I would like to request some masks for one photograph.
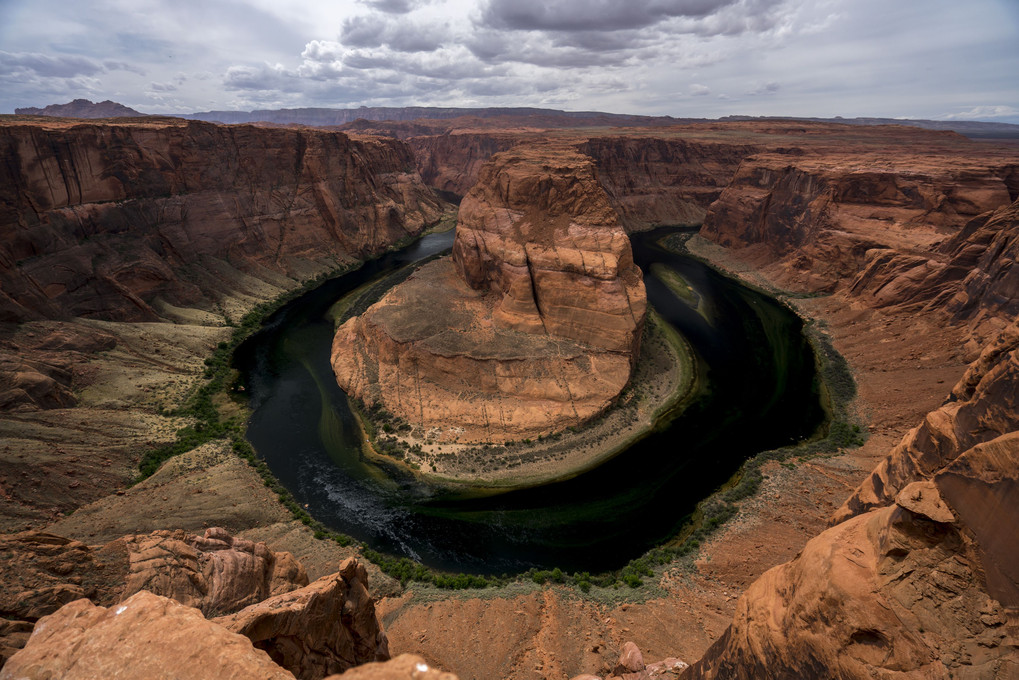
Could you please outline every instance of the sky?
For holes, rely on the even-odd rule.
[[[0,0],[0,113],[77,99],[114,100],[148,114],[306,107],[411,106],[532,106],[571,110],[713,118],[728,115],[883,117],[980,120],[1019,123],[1019,0],[486,0]]]

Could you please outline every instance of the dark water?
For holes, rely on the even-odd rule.
[[[706,388],[665,430],[653,433],[600,467],[567,481],[493,495],[451,496],[410,478],[393,479],[359,459],[359,430],[332,375],[328,357],[334,328],[325,313],[336,298],[368,281],[450,247],[453,232],[428,236],[408,248],[327,283],[284,308],[236,353],[235,362],[247,380],[253,411],[247,436],[278,477],[316,519],[377,549],[412,557],[436,568],[481,573],[505,573],[537,567],[595,571],[616,568],[676,533],[699,501],[727,480],[745,459],[758,452],[808,438],[825,419],[817,391],[814,359],[797,317],[781,305],[721,275],[695,260],[666,251],[655,244],[667,230],[632,236],[635,260],[643,268],[649,301],[667,321],[684,334],[697,353]],[[702,314],[649,273],[653,262],[677,272],[702,299]]]

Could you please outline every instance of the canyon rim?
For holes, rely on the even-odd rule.
[[[217,124],[160,117],[78,120],[33,115],[0,117],[0,392],[1,536],[0,647],[5,677],[114,673],[121,663],[148,663],[154,678],[190,648],[236,672],[278,677],[533,677],[1014,677],[1019,671],[1019,589],[1015,534],[1019,464],[1017,455],[1019,146],[912,127],[790,120],[686,122],[629,119],[617,127],[502,115],[350,124],[345,129]],[[281,300],[451,220],[461,195],[453,255],[429,262],[338,331],[331,364],[348,392],[448,441],[477,443],[542,436],[583,423],[610,405],[629,381],[648,317],[644,289],[626,234],[655,227],[700,225],[685,246],[693,254],[787,302],[842,354],[857,382],[844,424],[866,430],[823,453],[795,448],[743,470],[756,492],[714,498],[732,517],[687,552],[641,556],[612,579],[548,572],[445,591],[433,576],[417,579],[314,522],[243,445],[244,402],[223,356]],[[143,481],[136,466],[153,452],[166,452]],[[200,663],[179,668],[197,678],[211,671]],[[157,656],[146,639],[170,639]]]

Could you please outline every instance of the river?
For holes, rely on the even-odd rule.
[[[246,435],[273,472],[318,521],[385,552],[408,556],[438,569],[488,574],[514,573],[534,567],[597,572],[616,568],[676,534],[699,502],[731,477],[745,459],[759,452],[812,437],[824,422],[813,353],[803,334],[802,321],[786,307],[693,259],[664,249],[657,243],[669,229],[632,235],[634,259],[644,272],[648,299],[666,321],[686,337],[698,357],[703,389],[679,417],[597,468],[566,481],[492,495],[450,494],[408,474],[386,473],[361,459],[359,430],[328,364],[334,325],[326,314],[336,299],[368,282],[449,249],[454,232],[428,235],[399,252],[387,254],[356,271],[327,282],[281,309],[234,354],[246,384],[253,411]],[[666,276],[690,288],[680,296],[658,277]]]

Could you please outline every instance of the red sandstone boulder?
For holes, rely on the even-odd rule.
[[[355,667],[339,675],[330,676],[325,680],[458,680],[456,675],[431,667],[422,657],[412,654],[403,654],[389,661],[368,663]]]
[[[250,638],[257,648],[265,650],[274,661],[301,679],[316,679],[332,673],[338,673],[360,664],[389,659],[388,642],[375,613],[374,605],[367,589],[367,575],[363,566],[351,558],[343,562],[338,573],[324,577],[305,587],[261,601],[231,615],[213,620],[229,630]]]
[[[77,600],[39,621],[28,644],[11,658],[0,672],[1,680],[59,678],[65,680],[128,677],[150,680],[204,680],[208,678],[246,680],[257,678],[268,680],[292,680],[294,676],[272,662],[266,653],[254,647],[249,639],[206,620],[198,610],[144,591],[108,608],[97,606],[84,599]]]

